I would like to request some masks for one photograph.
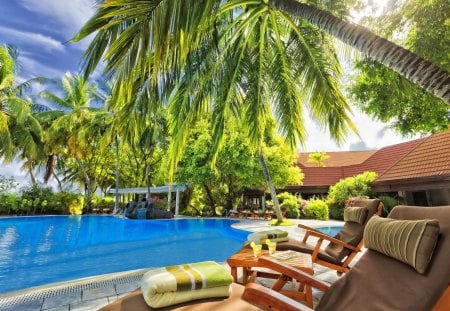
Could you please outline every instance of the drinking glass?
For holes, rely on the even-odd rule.
[[[253,253],[255,258],[257,258],[261,256],[262,249],[262,245],[261,244],[257,244],[253,246]]]
[[[276,242],[272,242],[268,245],[269,253],[270,255],[274,254],[276,251],[276,245],[277,243]]]

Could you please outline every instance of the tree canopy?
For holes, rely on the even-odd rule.
[[[362,110],[370,115],[383,122],[390,123],[403,135],[418,133],[427,133],[439,130],[446,130],[450,122],[450,111],[447,104],[440,99],[433,96],[390,69],[370,60],[364,59],[356,63],[358,73],[350,87],[351,92]],[[445,70],[450,72],[450,60],[449,56],[450,44],[450,34],[448,20],[450,9],[446,0],[435,0],[429,1],[411,0],[409,1],[391,1],[384,14],[378,17],[366,19],[365,23],[384,37],[390,38]]]

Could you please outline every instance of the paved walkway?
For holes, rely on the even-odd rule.
[[[71,282],[67,282],[37,287],[30,290],[19,291],[6,295],[0,295],[0,310],[7,311],[57,311],[76,310],[80,311],[85,310],[96,310],[122,297],[140,286],[140,280],[142,276],[148,269],[140,269],[131,271],[100,276],[82,279]],[[268,226],[267,221],[261,220],[240,219],[242,220],[233,227],[255,232],[269,229],[278,228],[289,232],[289,237],[300,239],[304,232],[295,226],[272,227]],[[315,277],[331,284],[338,278],[335,271],[323,267],[315,264]],[[344,222],[334,221],[299,220],[295,221],[312,227],[342,225]],[[315,291],[314,294],[315,304],[320,298],[322,293]],[[228,269],[230,268],[224,262],[224,266]]]

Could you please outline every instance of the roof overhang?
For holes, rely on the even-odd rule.
[[[147,194],[150,189],[150,193],[165,193],[172,192],[183,191],[187,188],[187,184],[171,184],[173,185],[168,185],[146,188],[148,187],[130,188],[119,188],[118,191],[119,194],[127,194],[131,193],[136,194]],[[113,188],[109,190],[109,193],[115,193],[117,189]]]
[[[374,192],[380,192],[403,191],[415,191],[433,189],[443,189],[450,188],[450,174],[446,174],[444,175],[440,175],[421,177],[403,179],[393,180],[378,181],[374,183],[371,187]]]

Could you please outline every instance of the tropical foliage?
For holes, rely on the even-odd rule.
[[[306,216],[309,218],[321,220],[328,220],[329,218],[329,212],[328,205],[324,200],[316,199],[312,199],[307,202],[307,206],[305,210]]]
[[[261,171],[258,159],[252,151],[251,145],[240,129],[230,123],[226,128],[223,146],[218,154],[213,167],[210,160],[214,154],[211,150],[212,140],[211,134],[208,130],[210,123],[205,119],[196,123],[194,129],[190,135],[176,174],[176,180],[184,181],[195,187],[193,194],[195,204],[201,203],[202,206],[207,206],[210,214],[214,214],[217,206],[230,210],[241,204],[240,200],[245,187],[264,189],[265,181]],[[278,137],[273,137],[264,148],[267,159],[267,164],[272,174],[272,180],[277,187],[282,187],[290,183],[300,183],[302,178],[300,171],[294,164],[295,155],[289,147],[282,143]]]
[[[308,158],[308,162],[312,162],[317,164],[318,167],[325,167],[324,159],[325,160],[331,157],[325,152],[317,152],[309,154]]]
[[[365,59],[357,62],[358,73],[353,79],[350,89],[362,110],[383,122],[390,122],[401,134],[426,133],[438,130],[446,130],[450,122],[450,114],[448,106],[445,102],[433,96],[395,72],[370,60]],[[450,35],[448,21],[448,1],[444,0],[423,1],[417,0],[399,1],[387,8],[383,15],[366,19],[365,23],[384,37],[397,41],[398,43],[437,65],[448,72],[450,71],[450,62],[448,52],[450,48]]]
[[[285,214],[287,218],[296,219],[300,218],[300,210],[299,208],[300,206],[298,198],[294,195],[288,192],[283,192],[277,195],[281,205],[286,209]]]
[[[377,174],[373,172],[368,171],[361,174],[343,179],[334,185],[330,187],[326,201],[329,207],[330,218],[342,220],[343,218],[343,212],[346,203],[348,199],[355,197],[370,197],[371,193],[371,189],[370,184],[376,180]]]
[[[42,138],[43,133],[40,124],[32,114],[31,103],[23,98],[23,90],[29,86],[29,81],[21,84],[16,83],[16,64],[17,52],[12,46],[0,46],[0,158],[3,158],[4,162],[11,162],[16,155],[23,161],[24,167],[30,175],[32,182],[36,182],[33,171],[44,156]]]
[[[98,188],[105,196],[112,186],[149,186],[173,181],[190,181],[196,202],[209,206],[211,214],[217,205],[228,209],[235,205],[244,186],[263,187],[270,191],[278,220],[281,215],[275,188],[299,181],[301,177],[297,168],[292,167],[293,151],[306,138],[305,111],[338,142],[342,142],[349,132],[356,131],[351,119],[351,109],[341,91],[340,82],[342,71],[335,42],[334,37],[359,50],[370,59],[382,63],[405,77],[401,78],[386,68],[378,68],[370,61],[358,63],[362,73],[352,93],[365,103],[363,109],[383,120],[397,119],[397,126],[404,133],[448,127],[448,73],[402,48],[346,21],[351,8],[362,4],[358,0],[324,1],[263,0],[248,1],[98,0],[97,11],[73,39],[78,40],[96,34],[83,57],[84,74],[67,74],[59,81],[51,81],[38,99],[25,97],[22,89],[30,84],[16,84],[16,52],[12,47],[0,46],[0,157],[2,161],[21,160],[35,187],[40,187],[35,171],[45,166],[44,183],[55,178],[61,191],[79,184],[85,193],[85,211],[90,211],[94,193]],[[409,32],[407,39],[399,42],[428,60],[448,71],[447,47],[435,54],[428,49],[443,33],[445,17],[442,0],[423,2],[413,0],[393,11],[378,33],[392,39],[392,25],[405,15]],[[38,197],[39,201],[26,196],[20,199],[4,198],[11,208],[21,213],[38,213],[54,205],[67,214],[75,197],[61,198],[63,205],[58,205],[47,192],[31,188],[29,192]],[[364,193],[369,189],[358,184],[370,183],[370,175],[352,185],[332,187],[328,201],[339,207],[345,196]],[[101,62],[105,64],[106,86],[88,79]],[[396,86],[390,94],[385,87],[375,87],[382,80]],[[412,81],[443,100],[436,99],[405,80]],[[289,216],[299,217],[298,206],[287,211]],[[412,13],[420,7],[426,14],[420,18]],[[315,161],[321,166],[325,155],[321,154]],[[433,25],[433,31],[425,35],[426,25]],[[417,110],[420,115],[420,125],[414,123]],[[380,97],[382,88],[389,98]]]

